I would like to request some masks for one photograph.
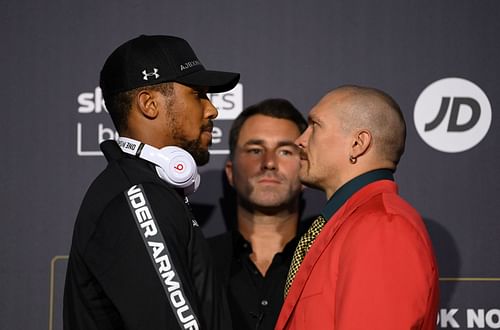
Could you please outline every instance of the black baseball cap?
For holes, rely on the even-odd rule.
[[[239,82],[240,73],[206,70],[187,41],[179,37],[158,35],[152,36],[142,35],[119,46],[107,59],[100,73],[100,85],[104,98],[111,95],[141,87],[167,82],[176,82],[190,86],[208,87],[208,92],[213,93],[224,92],[232,89]]]

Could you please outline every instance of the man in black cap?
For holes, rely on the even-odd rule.
[[[75,225],[65,284],[63,313],[64,329],[227,329],[231,324],[226,302],[214,274],[209,248],[195,219],[191,213],[186,195],[194,191],[200,183],[196,166],[208,163],[213,119],[217,116],[217,111],[205,93],[228,91],[236,85],[240,74],[206,70],[187,42],[180,38],[168,36],[140,36],[121,45],[108,57],[101,71],[100,84],[107,108],[120,137],[117,141],[105,141],[100,145],[109,165],[92,183],[82,203]]]

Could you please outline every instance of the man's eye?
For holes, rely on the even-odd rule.
[[[253,148],[249,149],[247,149],[247,153],[252,154],[259,154],[263,151],[261,149]]]
[[[196,97],[200,99],[208,99],[207,93],[206,93],[202,91],[196,91],[195,94]]]
[[[321,127],[319,123],[315,122],[311,122],[308,127],[308,129],[310,128],[313,132],[317,130]]]
[[[281,149],[279,152],[280,155],[285,156],[292,156],[296,154],[297,154],[297,150],[293,149]]]

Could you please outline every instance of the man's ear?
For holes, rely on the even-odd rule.
[[[149,119],[153,119],[157,117],[159,113],[159,101],[157,95],[154,91],[147,90],[143,90],[138,93],[136,97],[136,101],[137,107],[143,115]]]
[[[225,164],[225,170],[226,176],[231,187],[234,187],[233,182],[233,175],[232,171],[233,165],[232,160],[228,159]]]
[[[351,148],[351,156],[355,158],[357,158],[362,155],[366,153],[369,149],[372,143],[372,135],[370,131],[365,129],[364,129],[357,131],[354,137]]]

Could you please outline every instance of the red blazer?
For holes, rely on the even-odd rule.
[[[302,263],[282,308],[276,326],[276,330],[283,329],[376,330],[435,329],[438,305],[438,271],[430,240],[423,222],[417,211],[398,195],[396,183],[389,180],[380,180],[367,185],[352,195],[330,219],[314,242]]]

